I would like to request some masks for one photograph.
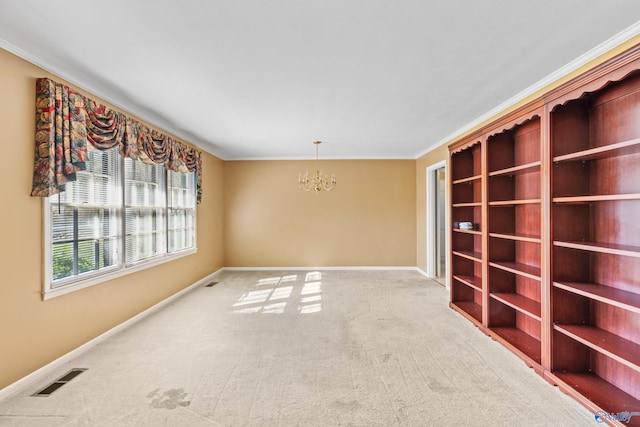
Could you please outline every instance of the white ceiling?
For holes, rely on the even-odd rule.
[[[17,54],[129,112],[224,159],[307,159],[315,156],[313,141],[322,139],[321,158],[415,158],[534,89],[560,69],[566,71],[601,51],[639,33],[640,0],[443,0],[437,1],[421,0],[112,0],[99,2],[84,0],[0,0],[0,46]]]

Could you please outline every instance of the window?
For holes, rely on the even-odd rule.
[[[86,170],[77,172],[77,180],[67,184],[65,191],[46,199],[45,218],[46,246],[49,250],[45,257],[48,274],[45,285],[45,298],[98,283],[114,276],[120,275],[195,251],[196,205],[195,172],[186,173],[166,170],[162,164],[148,164],[128,158],[123,159],[117,148],[105,151],[89,151]]]
[[[196,190],[195,177],[193,172],[189,173],[183,173],[172,171],[168,171],[168,251],[171,253],[179,251],[193,246],[195,239],[195,224]]]
[[[166,253],[166,237],[165,216],[166,204],[164,167],[158,163],[152,165],[126,158],[124,162],[125,178],[125,190],[126,258],[126,264],[130,265]]]
[[[119,190],[120,168],[120,157],[117,150],[90,153],[85,171],[77,172],[77,181],[66,184],[66,191],[49,198],[52,263],[52,287],[62,286],[69,278],[90,275],[117,267],[119,250],[119,209],[121,194]]]

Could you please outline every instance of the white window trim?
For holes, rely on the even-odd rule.
[[[67,294],[140,271],[150,268],[197,253],[197,204],[194,210],[194,219],[196,226],[194,230],[194,243],[193,247],[180,251],[171,253],[167,252],[163,254],[144,260],[132,265],[127,266],[124,260],[124,254],[122,254],[121,262],[119,266],[113,267],[111,271],[98,273],[59,287],[53,288],[52,265],[51,217],[49,198],[43,197],[42,207],[43,209],[43,280],[42,297],[43,301]]]

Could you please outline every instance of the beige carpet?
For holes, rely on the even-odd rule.
[[[447,307],[448,293],[442,286],[412,271],[312,271],[308,272],[227,272],[220,274],[214,287],[199,287],[162,310],[71,361],[60,372],[0,404],[0,426],[422,426],[583,426],[596,425],[592,414],[527,368],[520,360]],[[47,397],[30,396],[74,367],[89,369]]]

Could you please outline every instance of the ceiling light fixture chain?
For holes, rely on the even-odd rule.
[[[315,174],[310,177],[308,171],[303,174],[299,173],[298,182],[299,187],[305,191],[309,191],[313,189],[315,192],[326,191],[330,191],[334,189],[336,184],[336,177],[334,173],[330,177],[327,175],[322,173],[319,168],[319,157],[318,152],[321,141],[315,141],[314,143],[316,147],[316,169]]]

